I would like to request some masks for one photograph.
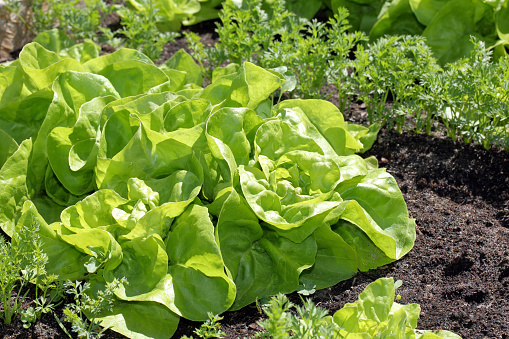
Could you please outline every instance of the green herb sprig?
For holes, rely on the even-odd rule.
[[[157,26],[157,22],[159,17],[158,12],[154,0],[145,0],[140,2],[144,8],[140,11],[135,11],[125,7],[118,7],[118,12],[121,17],[123,27],[115,33],[124,36],[125,46],[129,48],[133,48],[143,53],[153,60],[159,60],[165,44],[176,39],[181,34],[174,32],[161,32]]]
[[[99,290],[94,296],[91,291],[91,286],[89,282],[75,281],[68,281],[64,283],[66,293],[73,296],[75,302],[67,304],[64,310],[64,321],[71,323],[72,331],[77,333],[78,338],[93,339],[102,337],[107,328],[101,326],[101,322],[94,318],[102,312],[111,311],[115,300],[114,290],[121,284],[127,284],[126,279],[114,279],[113,282],[106,283],[104,289]]]
[[[19,313],[26,329],[44,314],[52,311],[62,296],[60,285],[56,281],[58,276],[46,274],[45,266],[48,260],[47,256],[42,250],[42,243],[39,233],[39,226],[36,220],[27,224],[20,224],[10,243],[0,236],[0,284],[1,300],[3,307],[0,317],[8,326]],[[28,287],[30,283],[35,283],[35,298],[33,302],[35,307],[23,304],[26,299],[30,289]]]

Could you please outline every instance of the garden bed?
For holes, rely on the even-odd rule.
[[[381,277],[393,277],[404,282],[398,290],[403,304],[418,303],[422,310],[418,327],[422,329],[447,329],[465,338],[509,338],[509,323],[506,318],[509,313],[509,158],[507,151],[494,149],[486,150],[480,146],[451,141],[438,131],[431,136],[419,135],[407,132],[400,134],[382,129],[373,147],[365,156],[374,155],[380,163],[396,179],[405,199],[411,217],[416,219],[417,237],[414,248],[402,259],[378,269],[358,274],[352,278],[329,288],[318,291],[310,296],[318,306],[325,308],[332,313],[341,308],[345,303],[355,301],[366,285]],[[252,337],[260,328],[256,323],[263,318],[255,304],[238,311],[225,313],[221,328],[229,338]],[[24,329],[19,319],[11,326],[0,325],[0,334],[5,338],[67,338],[50,313],[29,329]],[[200,323],[182,319],[174,338],[179,338],[183,335],[191,336]],[[211,33],[214,23],[208,22],[192,29],[203,36],[206,44],[213,44],[217,38]],[[358,123],[366,123],[366,112],[356,104],[352,112],[344,115],[346,120]],[[182,38],[175,43],[167,45],[163,55],[165,60],[186,44]],[[121,336],[109,330],[103,338],[117,338]],[[300,301],[297,293],[289,297],[294,302]],[[62,312],[61,306],[55,313],[60,317]]]
[[[384,267],[357,275],[332,287],[318,291],[311,297],[317,304],[333,313],[346,303],[355,301],[366,285],[381,277],[392,277],[403,280],[403,285],[398,290],[402,303],[419,303],[422,310],[419,322],[419,329],[445,329],[453,331],[464,338],[509,338],[509,324],[507,320],[509,291],[509,175],[509,159],[507,152],[494,150],[487,151],[478,146],[454,142],[439,135],[429,136],[407,133],[399,134],[382,130],[377,141],[367,155],[374,155],[383,167],[396,178],[407,203],[410,215],[417,220],[417,239],[411,252],[402,259]],[[256,306],[252,305],[238,311],[225,313],[221,328],[229,338],[251,337],[261,328],[255,323],[263,318]],[[31,329],[24,329],[20,322],[10,327],[0,324],[0,332],[4,338],[66,338],[52,316],[48,315]],[[174,338],[193,334],[193,330],[201,324],[182,319]],[[349,120],[357,121],[362,118],[362,110],[357,110]],[[105,338],[117,338],[122,336],[108,331]],[[293,294],[290,299],[297,303],[299,298],[297,294]]]

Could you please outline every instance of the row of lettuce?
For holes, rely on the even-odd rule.
[[[333,8],[346,7],[351,13],[351,21],[354,28],[368,33],[372,41],[385,35],[402,34],[421,35],[425,38],[441,65],[449,62],[453,62],[468,55],[472,47],[470,43],[470,35],[482,41],[489,47],[494,49],[494,53],[497,58],[506,54],[509,47],[509,25],[507,19],[509,15],[509,1],[505,0],[402,0],[390,1],[368,0],[332,0]]]
[[[336,13],[341,6],[348,9],[351,14],[351,22],[354,30],[366,32],[372,41],[387,34],[408,35],[420,35],[424,36],[442,65],[467,56],[472,47],[470,43],[470,36],[474,36],[490,47],[494,47],[496,56],[507,55],[506,47],[509,47],[509,25],[507,19],[509,15],[509,0],[398,0],[394,1],[382,0],[310,0],[306,1],[286,0],[284,6],[302,18],[311,19],[319,10],[328,9]],[[188,1],[164,0],[154,0],[154,4],[159,11],[161,28],[179,31],[181,24],[190,25],[219,17],[221,0],[192,0]],[[260,0],[265,11],[271,13],[272,7],[280,0]],[[140,11],[144,10],[144,1],[136,0],[128,0],[128,4]],[[234,1],[242,6],[252,6],[253,0]]]
[[[60,31],[50,30],[40,34],[35,40],[56,53],[66,53],[75,43],[88,38],[117,48],[121,45],[137,49],[153,60],[159,59],[166,43],[176,38],[178,33],[166,31],[179,29],[181,21],[188,25],[218,15],[221,23],[216,23],[219,42],[212,46],[204,46],[193,32],[184,32],[193,57],[201,65],[203,76],[210,80],[214,69],[226,62],[241,64],[246,60],[269,70],[284,65],[296,78],[296,84],[289,97],[324,98],[328,95],[324,88],[329,85],[337,87],[340,111],[348,115],[350,103],[360,101],[366,104],[369,122],[395,126],[398,131],[407,130],[429,134],[438,128],[453,139],[477,143],[488,149],[494,146],[509,149],[509,57],[506,52],[507,29],[502,19],[507,11],[509,1],[395,1],[388,3],[381,1],[359,4],[354,1],[308,2],[245,0],[186,2],[148,0],[127,2],[126,5],[107,5],[101,0],[87,0],[85,9],[75,2],[50,0],[46,10],[34,7],[37,31],[54,27],[58,23]],[[335,15],[326,23],[306,19],[298,15],[313,14],[325,4],[334,9]],[[99,25],[115,12],[120,15],[122,28],[113,31]],[[434,22],[424,31],[404,29],[409,22],[416,22],[417,18]],[[360,19],[373,23],[374,27],[358,24]],[[438,32],[440,36],[430,36],[427,31]],[[463,18],[474,13],[475,19]],[[414,34],[388,36],[383,34]],[[481,26],[483,34],[475,32]]]
[[[57,25],[68,30],[70,34],[78,38],[94,38],[97,29],[113,40],[114,34],[104,27],[100,27],[106,15],[116,12],[122,17],[124,28],[118,31],[129,38],[125,42],[143,37],[151,39],[155,37],[152,33],[148,35],[138,31],[144,29],[148,31],[158,30],[160,35],[166,37],[167,32],[178,32],[183,26],[190,26],[209,20],[220,18],[224,7],[233,4],[244,9],[252,9],[258,6],[271,16],[275,8],[283,7],[303,19],[311,20],[319,11],[331,17],[343,8],[349,10],[352,29],[367,34],[372,42],[385,35],[411,35],[424,37],[441,65],[467,57],[472,47],[470,36],[475,37],[493,50],[496,58],[506,55],[509,48],[509,0],[323,0],[310,0],[306,1],[288,0],[127,0],[124,5],[112,4],[108,5],[102,0],[69,1],[64,3],[53,0],[49,0],[44,7],[38,3],[34,4],[35,21],[34,28],[40,33]],[[148,46],[142,47],[148,50]],[[139,41],[140,46],[144,43]]]
[[[206,320],[208,311],[216,314],[243,307],[264,296],[295,291],[300,285],[326,288],[354,274],[398,260],[412,248],[415,238],[415,222],[409,218],[406,205],[394,178],[381,169],[374,158],[364,159],[354,153],[369,148],[377,134],[365,127],[345,122],[335,105],[322,100],[289,100],[273,104],[273,92],[289,89],[283,74],[247,63],[240,66],[215,69],[211,85],[203,88],[200,68],[182,49],[159,68],[136,50],[122,49],[112,54],[99,56],[99,47],[89,41],[68,48],[62,55],[49,51],[36,42],[26,45],[15,62],[0,67],[0,228],[14,240],[19,229],[37,223],[43,251],[48,255],[46,274],[56,274],[62,280],[84,280],[91,284],[94,294],[116,281],[114,306],[95,319],[130,338],[171,338],[181,317],[193,320]]]

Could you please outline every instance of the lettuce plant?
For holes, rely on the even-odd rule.
[[[347,8],[352,16],[351,21],[354,29],[363,31],[368,34],[372,42],[385,35],[423,35],[441,65],[451,62],[468,56],[473,47],[470,41],[470,36],[474,36],[482,41],[494,51],[496,59],[507,54],[507,45],[509,47],[507,18],[509,13],[509,0],[399,0],[395,1],[365,0],[332,0],[331,7],[335,12],[341,7]]]
[[[216,71],[211,84],[203,89],[201,69],[183,50],[159,67],[137,50],[122,49],[112,54],[92,57],[84,46],[62,56],[35,42],[25,46],[18,60],[0,68],[0,130],[6,145],[1,150],[0,226],[8,236],[16,237],[16,224],[28,214],[40,224],[38,232],[48,259],[45,271],[64,280],[85,280],[93,296],[114,283],[113,300],[106,309],[88,315],[94,323],[134,338],[168,338],[176,331],[180,316],[197,321],[228,310],[236,310],[262,297],[295,291],[300,285],[325,288],[355,274],[397,260],[411,250],[415,239],[415,228],[395,179],[378,167],[375,158],[363,159],[354,153],[370,146],[376,136],[365,127],[346,123],[335,105],[321,100],[287,100],[274,105],[271,96],[287,82],[283,74],[247,63]]]
[[[257,338],[271,338],[275,339],[290,338],[321,338],[325,339],[334,338],[353,338],[366,339],[377,338],[454,339],[461,339],[457,334],[443,330],[420,330],[416,329],[421,307],[417,304],[403,305],[395,302],[395,290],[403,283],[400,281],[394,282],[393,278],[380,278],[367,286],[354,303],[349,303],[329,317],[327,310],[319,308],[310,300],[304,301],[302,306],[298,306],[289,301],[287,297],[280,294],[272,299],[262,307],[267,319],[258,323],[265,330],[256,335]],[[298,315],[289,311],[295,308]]]
[[[359,295],[359,299],[353,303],[348,303],[341,309],[334,313],[332,317],[333,322],[339,327],[339,338],[407,338],[436,339],[440,338],[453,339],[460,339],[460,337],[452,332],[441,330],[420,330],[416,329],[421,307],[417,304],[410,304],[404,305],[394,302],[396,297],[395,290],[402,284],[402,280],[394,282],[393,278],[381,278],[367,286],[363,292]]]
[[[182,25],[189,26],[203,21],[217,18],[219,10],[215,8],[221,4],[222,0],[142,0],[128,0],[127,4],[135,10],[143,13],[148,10],[148,4],[151,3],[157,8],[159,16],[156,18],[158,26],[162,32],[173,31],[179,31]]]

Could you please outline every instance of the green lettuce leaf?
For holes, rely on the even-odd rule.
[[[76,43],[62,30],[57,29],[59,28],[55,28],[50,30],[39,33],[34,39],[33,42],[37,42],[46,49],[53,52],[58,53],[68,48],[72,47]]]
[[[110,233],[106,231],[98,229],[87,229],[64,226],[57,231],[60,238],[67,243],[75,247],[78,251],[87,255],[87,262],[84,264],[88,273],[96,273],[100,268],[104,268],[106,270],[111,270],[118,266],[122,261],[123,255],[122,249],[118,243]]]
[[[31,94],[30,90],[26,87],[24,83],[25,74],[21,68],[12,66],[8,66],[0,69],[0,108],[3,108],[11,103],[18,101],[23,98]]]
[[[158,235],[151,235],[146,238],[136,238],[122,244],[124,251],[124,262],[111,272],[105,272],[105,276],[108,281],[117,278],[126,277],[130,284],[121,286],[116,292],[117,296],[124,300],[147,301],[153,301],[161,303],[177,314],[193,320],[207,320],[207,312],[222,313],[230,307],[235,297],[235,285],[226,275],[224,271],[224,264],[218,247],[214,240],[214,230],[206,208],[196,205],[191,205],[182,215],[177,218],[166,239],[166,246]]]
[[[394,302],[396,288],[401,287],[401,281],[394,282],[393,278],[380,278],[367,286],[359,296],[359,299],[354,303],[348,303],[333,315],[333,322],[339,327],[338,334],[341,337],[368,339],[377,337],[384,338],[419,338],[423,339],[444,338],[459,339],[460,337],[448,331],[428,331],[416,329],[420,311],[420,306],[417,304],[412,304],[402,305]]]
[[[56,157],[57,153],[47,152],[48,142],[54,141],[51,137],[47,138],[55,127],[63,127],[72,128],[76,123],[79,118],[80,109],[83,104],[97,97],[106,96],[110,95],[118,98],[118,94],[111,84],[105,78],[98,75],[87,73],[68,71],[58,76],[52,86],[54,94],[53,99],[34,143],[34,154],[30,170],[33,175],[37,191],[39,191],[44,180],[47,175],[47,170],[48,162],[51,166],[53,171],[60,182],[70,179],[66,177],[69,173],[67,164],[63,165],[61,160]],[[68,145],[69,141],[63,140],[64,152]],[[91,122],[89,120],[84,122],[85,125]],[[87,188],[79,187],[82,190]],[[68,188],[72,189],[71,184]],[[53,135],[55,138],[59,135]],[[57,142],[61,144],[62,140]]]
[[[47,138],[47,143],[46,147],[52,151],[47,153],[49,161],[52,168],[62,185],[73,194],[80,195],[93,191],[95,186],[94,175],[94,169],[96,164],[98,148],[99,125],[101,112],[104,107],[116,98],[112,96],[96,97],[90,101],[83,104],[79,109],[79,114],[74,126],[70,128],[66,127],[56,127],[52,129]]]
[[[184,128],[192,128],[206,121],[212,109],[211,103],[207,100],[203,99],[192,99],[177,104],[168,111],[167,112],[164,117],[164,130],[169,132]]]
[[[316,128],[321,135],[326,139],[328,144],[333,147],[335,154],[340,156],[352,154],[355,151],[364,147],[350,132],[348,127],[353,124],[346,124],[342,115],[337,107],[333,104],[327,101],[319,100],[286,100],[278,104],[274,109],[281,110],[295,108],[300,108],[306,119],[302,116],[298,117],[310,132],[306,133],[313,137],[316,142],[321,138],[312,131]],[[321,148],[327,152],[327,145]],[[296,121],[296,117],[292,117],[292,120]],[[299,111],[293,113],[299,115]],[[291,112],[287,111],[286,116]],[[334,153],[329,154],[334,156]]]
[[[8,66],[0,68],[0,129],[3,130],[19,143],[31,137],[35,137],[43,119],[45,118],[47,109],[53,97],[53,92],[48,87],[40,90],[33,84],[29,75],[24,71],[22,67]]]
[[[184,97],[168,92],[163,92],[159,93],[153,93],[141,94],[136,96],[123,98],[107,105],[104,109],[101,115],[101,129],[107,120],[115,113],[121,111],[125,111],[134,116],[136,116],[148,126],[151,129],[156,132],[162,133],[165,131],[163,126],[165,117],[174,106],[186,100]]]
[[[123,196],[127,196],[127,180],[134,177],[141,179],[152,178],[163,178],[179,170],[189,170],[200,177],[201,168],[193,154],[193,141],[187,138],[181,140],[171,137],[167,137],[148,128],[138,117],[130,115],[127,111],[123,110],[112,115],[105,124],[101,138],[96,169],[96,183],[99,188],[109,188],[113,189]]]
[[[210,220],[207,208],[192,204],[182,215],[177,218],[166,240],[166,250],[168,254],[169,263],[168,272],[171,277],[172,293],[177,313],[189,319],[196,320],[205,320],[207,316],[207,310],[216,314],[223,312],[230,308],[235,298],[236,290],[235,284],[225,273],[225,265],[218,246],[214,238],[214,226]]]
[[[375,336],[395,335],[400,338],[407,338],[407,331],[413,332],[416,326],[418,317],[420,312],[420,308],[418,304],[401,305],[394,303],[395,293],[395,284],[393,278],[380,278],[366,287],[364,291],[359,295],[359,299],[354,303],[348,303],[333,315],[333,321],[341,327],[340,334],[343,336],[356,335],[369,335],[365,338],[371,338]]]
[[[248,165],[254,142],[254,135],[258,126],[262,124],[263,120],[253,110],[245,108],[222,108],[210,116],[207,121],[206,128],[206,136],[209,148],[212,154],[216,159],[219,165],[223,179],[228,182],[232,182],[237,172],[237,165]]]
[[[258,298],[274,295],[279,292],[284,293],[295,291],[299,284],[299,276],[303,270],[312,266],[317,252],[317,247],[314,236],[310,236],[300,243],[296,243],[281,236],[260,224],[258,218],[252,211],[244,198],[233,189],[222,207],[217,226],[217,238],[225,264],[231,275],[237,289],[235,301],[229,310],[237,310],[253,302]]]
[[[28,83],[35,89],[42,89],[51,85],[59,74],[71,71],[83,72],[84,70],[83,66],[77,60],[67,57],[62,57],[57,54],[46,49],[36,42],[32,42],[24,46],[19,56],[19,61],[22,68],[28,77]]]
[[[509,1],[502,1],[499,9],[495,13],[495,21],[497,33],[499,38],[509,44],[509,21],[506,19],[509,15]]]
[[[451,0],[409,0],[410,8],[411,6],[412,11],[415,15],[421,24],[428,26],[434,17],[446,3]]]
[[[55,27],[54,29],[39,33],[33,41],[38,43],[45,48],[50,51],[57,53],[61,56],[70,57],[82,63],[95,58],[99,57],[99,55],[101,48],[91,40],[87,39],[81,43],[76,44],[73,40],[69,38],[65,32]]]
[[[451,0],[442,6],[440,10],[433,18],[422,34],[433,51],[440,64],[445,64],[449,62],[453,62],[462,57],[468,56],[473,47],[470,41],[470,35],[479,36],[475,31],[475,25],[483,16],[489,6],[477,0]]]
[[[189,84],[194,84],[198,86],[202,86],[203,82],[203,78],[201,68],[196,64],[194,60],[184,49],[180,49],[169,59],[165,62],[161,68],[164,70],[169,69],[180,71],[185,73],[185,79],[182,85]]]
[[[415,240],[415,220],[409,218],[406,204],[394,178],[386,173],[384,169],[378,169],[370,172],[359,181],[357,185],[350,188],[338,190],[344,201],[351,200],[340,217],[354,224],[364,231],[375,244],[390,258],[395,260],[400,258],[412,248]]]
[[[224,106],[239,107],[245,107],[254,109],[263,101],[286,81],[283,75],[282,75],[277,72],[267,70],[248,62],[244,62],[240,68],[236,76],[233,80],[231,85],[230,94]]]
[[[158,68],[143,61],[135,60],[123,60],[107,65],[101,69],[96,71],[95,73],[103,76],[111,82],[122,98],[145,93],[152,88],[162,84],[168,81],[168,76]],[[92,59],[83,65],[88,67],[88,63],[94,63],[98,59]],[[131,81],[126,81],[127,78]]]
[[[0,138],[3,142],[0,145],[0,167],[1,169],[4,164],[18,148],[19,147],[16,141],[4,131],[0,129]]]
[[[119,300],[114,303],[111,311],[104,312],[94,317],[97,321],[100,321],[102,326],[111,329],[132,339],[166,339],[171,337],[177,329],[180,317],[161,304],[154,302],[127,302]]]
[[[27,139],[21,143],[15,152],[8,158],[0,169],[0,186],[2,189],[0,192],[0,227],[9,237],[13,236],[15,226],[20,216],[23,205],[26,200],[30,199],[31,194],[27,185],[27,177],[29,160],[32,149],[32,139]]]
[[[105,270],[104,275],[107,281],[111,281],[115,278],[119,279],[126,278],[128,283],[120,285],[115,293],[121,300],[136,301],[149,301],[153,299],[144,296],[155,289],[158,283],[166,276],[168,268],[168,256],[166,253],[163,241],[159,235],[154,234],[147,237],[143,237],[121,242],[122,252],[123,252],[122,261],[119,266],[111,270]]]
[[[397,0],[390,3],[389,7],[384,7],[385,12],[381,12],[377,21],[374,25],[369,33],[370,40],[374,41],[384,35],[392,35],[396,34],[401,35],[420,35],[424,28],[417,19],[413,12],[412,12],[409,0]]]
[[[88,196],[84,199],[74,205],[67,208],[61,213],[61,221],[64,226],[68,227],[84,229],[97,229],[106,231],[116,236],[127,234],[134,227],[134,223],[129,223],[129,217],[134,207],[132,201],[123,198],[114,191],[104,189],[96,192]]]
[[[358,266],[354,249],[339,235],[331,230],[331,227],[326,224],[318,228],[314,233],[317,245],[317,252],[314,265],[310,268],[303,271],[300,277],[300,282],[305,286],[313,287],[317,290],[332,286],[341,281],[351,278],[358,271]]]

